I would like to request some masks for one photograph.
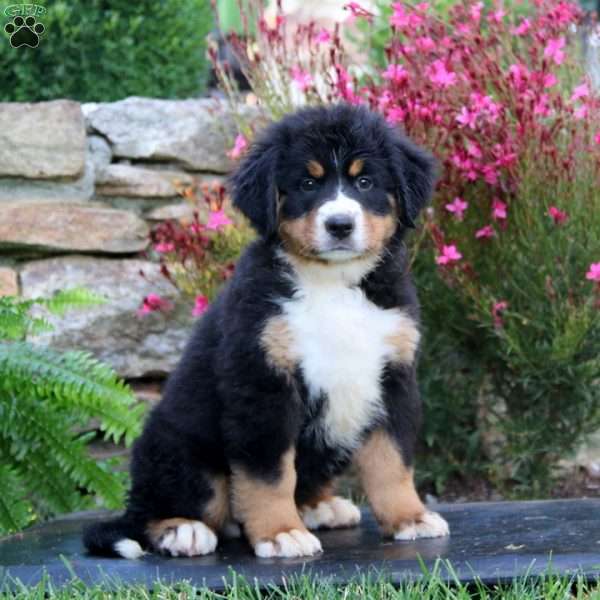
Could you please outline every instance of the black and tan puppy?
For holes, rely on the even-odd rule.
[[[150,550],[181,557],[213,553],[219,537],[244,533],[258,557],[309,556],[321,551],[320,541],[308,530],[354,526],[360,521],[360,511],[348,500],[334,495],[334,479],[352,463],[357,465],[364,489],[384,534],[399,540],[448,535],[447,523],[437,514],[427,511],[414,489],[412,469],[413,451],[420,418],[420,404],[415,376],[415,359],[419,345],[418,304],[409,273],[402,238],[431,194],[434,179],[432,158],[368,110],[344,105],[302,110],[269,127],[257,141],[232,178],[233,201],[261,235],[240,258],[234,277],[198,324],[181,361],[170,378],[161,403],[152,411],[132,456],[132,486],[125,515],[115,520],[95,525],[85,532],[85,545],[91,553],[135,558]]]

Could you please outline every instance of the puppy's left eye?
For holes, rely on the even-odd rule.
[[[361,191],[367,191],[371,189],[373,185],[373,182],[371,178],[366,176],[360,176],[356,181],[356,187]]]

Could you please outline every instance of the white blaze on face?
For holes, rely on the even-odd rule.
[[[359,202],[345,195],[339,188],[337,195],[333,200],[326,201],[317,211],[316,220],[316,243],[318,250],[322,253],[330,252],[334,255],[339,255],[340,260],[344,258],[346,254],[350,256],[362,253],[366,248],[364,216],[362,207]],[[350,216],[354,222],[354,228],[349,237],[343,240],[338,240],[327,231],[325,223],[332,216]],[[335,246],[345,245],[345,250],[335,250]]]

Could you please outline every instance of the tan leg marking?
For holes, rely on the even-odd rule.
[[[408,365],[413,364],[420,339],[420,333],[414,320],[409,316],[402,312],[400,316],[401,319],[397,331],[393,334],[386,337],[386,342],[391,346],[392,350],[391,361]]]
[[[245,532],[257,555],[265,557],[274,556],[304,556],[314,554],[322,549],[319,542],[305,527],[298,513],[294,499],[294,493],[296,485],[296,473],[294,464],[295,454],[294,450],[289,450],[281,459],[281,473],[278,481],[272,483],[259,480],[247,474],[243,469],[232,469],[232,503],[234,517],[244,525]]]
[[[260,338],[261,346],[265,351],[268,361],[271,366],[288,374],[292,374],[299,359],[292,350],[293,342],[293,336],[286,321],[280,314],[268,320],[263,330]]]
[[[212,481],[213,496],[206,506],[203,515],[203,521],[212,529],[216,531],[220,531],[228,520],[230,516],[229,487],[228,481],[225,476],[220,475],[214,477]]]
[[[375,515],[385,534],[391,535],[405,524],[420,518],[425,513],[425,508],[418,496],[414,486],[412,470],[407,469],[397,447],[387,434],[382,431],[375,431],[357,453],[356,461],[363,486]]]
[[[322,164],[315,160],[310,160],[307,164],[307,169],[309,173],[312,177],[319,178],[323,177],[325,173],[325,169]]]
[[[154,548],[160,552],[167,553],[173,556],[192,556],[203,555],[213,552],[217,545],[217,538],[213,530],[201,521],[179,518],[171,518],[148,523],[147,533]]]
[[[355,177],[360,174],[364,166],[364,160],[362,159],[356,159],[354,160],[353,160],[349,167],[349,168],[348,172],[350,176]]]
[[[448,526],[442,517],[437,514],[426,510],[419,497],[414,486],[412,469],[407,468],[396,445],[387,433],[376,430],[357,453],[356,460],[363,485],[374,513],[385,535],[390,535],[401,540],[448,535]]]
[[[320,502],[329,500],[333,497],[335,488],[335,484],[333,481],[326,484],[321,488],[317,492],[314,496],[304,503],[304,505],[312,508],[316,507]]]

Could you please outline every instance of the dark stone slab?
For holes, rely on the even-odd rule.
[[[25,584],[37,583],[45,570],[54,584],[70,581],[73,573],[87,583],[110,580],[149,585],[158,578],[165,582],[185,579],[214,588],[222,588],[232,569],[251,581],[256,579],[262,584],[277,583],[293,574],[310,573],[342,582],[372,570],[386,575],[396,582],[421,576],[420,559],[431,569],[437,558],[448,559],[461,580],[470,581],[477,577],[488,583],[502,582],[524,574],[539,575],[549,567],[555,574],[579,571],[591,578],[600,576],[600,499],[458,504],[440,506],[439,510],[450,524],[451,537],[410,542],[394,542],[382,539],[369,512],[365,511],[363,524],[357,529],[318,532],[324,548],[324,554],[311,559],[256,559],[247,544],[239,539],[220,544],[217,554],[199,558],[167,558],[151,555],[136,561],[121,559],[102,559],[85,555],[79,534],[83,525],[106,514],[85,513],[54,521],[0,541],[0,581],[8,577],[18,578]],[[442,575],[450,576],[441,566]]]

